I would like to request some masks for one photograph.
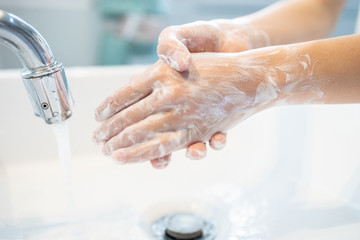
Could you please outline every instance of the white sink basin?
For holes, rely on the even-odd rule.
[[[265,111],[250,118],[228,133],[228,145],[220,153],[209,150],[207,159],[199,161],[186,160],[183,151],[175,153],[172,162],[167,169],[159,171],[151,168],[149,163],[135,165],[119,166],[101,154],[101,150],[91,140],[93,130],[98,126],[93,117],[96,106],[110,93],[127,82],[132,75],[143,70],[145,66],[121,66],[117,67],[72,68],[66,69],[70,87],[75,100],[74,112],[69,122],[72,153],[73,177],[73,190],[75,209],[72,220],[69,216],[66,202],[67,198],[62,179],[62,172],[52,127],[34,116],[18,71],[0,71],[0,107],[2,111],[0,125],[0,239],[100,239],[151,240],[151,224],[164,215],[176,212],[193,212],[213,222],[217,232],[217,240],[256,239],[348,239],[360,239],[360,105],[332,106],[311,106],[283,107]]]

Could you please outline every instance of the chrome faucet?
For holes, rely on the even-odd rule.
[[[35,112],[35,115],[41,117],[49,124],[61,122],[67,119],[71,116],[72,112],[73,101],[71,96],[62,64],[56,61],[50,48],[45,40],[34,28],[24,21],[16,16],[7,12],[0,10],[0,42],[12,50],[19,58],[24,68],[21,73],[22,78]]]

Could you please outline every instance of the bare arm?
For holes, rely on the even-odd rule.
[[[262,10],[251,15],[235,19],[235,21],[242,22],[246,22],[258,29],[263,31],[268,34],[269,40],[271,45],[275,45],[292,43],[317,39],[323,38],[329,35],[332,31],[335,25],[343,7],[347,0],[291,0],[289,1],[281,1]]]
[[[159,57],[178,71],[183,71],[187,70],[191,63],[191,57],[190,53],[201,52],[238,52],[251,49],[272,45],[286,44],[317,39],[325,37],[332,31],[344,5],[347,0],[289,0],[287,1],[281,1],[253,14],[233,19],[216,19],[208,22],[202,21],[176,26],[171,26],[163,30],[159,37],[158,52]]]
[[[308,54],[310,60],[311,72],[309,78],[304,81],[302,85],[299,85],[297,91],[291,96],[289,96],[289,101],[298,104],[309,103],[309,95],[313,89],[319,89],[321,92],[318,99],[313,102],[318,103],[332,104],[355,103],[360,103],[360,45],[360,34],[308,42],[298,44],[300,54]],[[302,91],[305,86],[311,86],[310,91]],[[284,81],[279,84],[287,84]]]

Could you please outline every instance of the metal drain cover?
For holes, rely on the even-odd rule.
[[[191,213],[178,213],[174,214],[168,215],[157,220],[152,226],[152,231],[155,237],[155,239],[160,240],[211,240],[215,239],[215,230],[214,225],[210,222],[205,220],[199,216]]]
[[[170,237],[180,240],[191,240],[199,238],[202,236],[202,230],[204,226],[204,221],[199,217],[193,214],[183,213],[179,213],[181,214],[176,214],[171,216],[168,221],[168,224],[166,230],[166,234]]]

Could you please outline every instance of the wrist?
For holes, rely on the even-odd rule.
[[[270,47],[238,53],[238,60],[237,64],[239,67],[238,89],[245,88],[247,93],[253,100],[252,105],[262,109],[268,107],[287,104],[298,104],[305,103],[305,100],[309,102],[314,102],[322,98],[323,93],[313,79],[313,68],[314,64],[310,56],[301,46],[294,45]]]
[[[266,48],[267,53],[262,54],[266,60],[264,60],[266,66],[263,81],[274,88],[276,91],[276,96],[271,103],[271,106],[284,105],[315,103],[321,101],[324,94],[318,83],[315,79],[314,73],[315,61],[312,57],[312,55],[309,51],[311,44],[295,44]]]

